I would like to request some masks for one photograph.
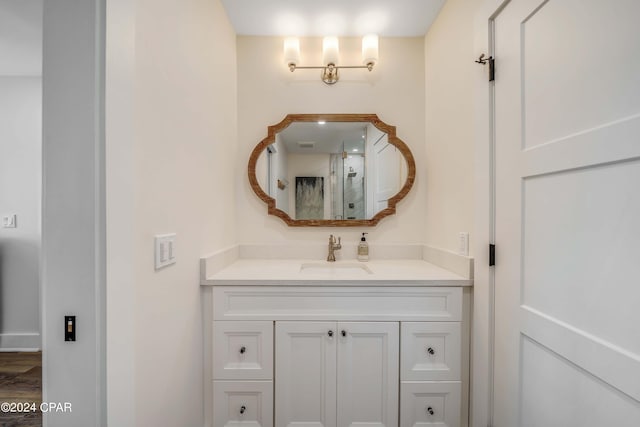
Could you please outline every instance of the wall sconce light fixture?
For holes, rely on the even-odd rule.
[[[349,66],[337,65],[339,60],[339,43],[337,37],[324,37],[323,42],[323,66],[299,66],[300,56],[300,50],[299,39],[295,38],[287,38],[284,42],[284,53],[285,61],[292,73],[297,69],[322,69],[321,77],[323,82],[330,85],[335,84],[339,79],[338,69],[343,68],[366,68],[371,72],[378,59],[378,35],[368,35],[363,37],[362,42],[362,51],[363,65],[353,65]]]

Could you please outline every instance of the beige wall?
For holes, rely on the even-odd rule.
[[[425,70],[426,92],[425,102],[426,150],[424,164],[426,176],[426,245],[458,252],[458,232],[470,232],[471,248],[473,244],[473,236],[474,125],[473,85],[480,66],[474,63],[474,18],[477,7],[467,0],[447,0],[425,38]]]
[[[375,113],[384,121],[397,127],[397,134],[411,148],[418,166],[416,183],[407,198],[398,205],[398,215],[384,219],[374,228],[369,230],[370,242],[399,243],[423,243],[425,232],[426,203],[425,196],[426,186],[424,142],[424,38],[380,38],[380,60],[371,74],[366,70],[341,70],[341,80],[333,86],[325,85],[320,79],[320,70],[298,70],[291,74],[283,61],[283,39],[279,37],[238,37],[238,90],[239,154],[236,173],[232,177],[237,186],[238,240],[242,244],[291,243],[322,243],[332,233],[342,236],[343,242],[357,243],[362,229],[290,228],[278,218],[266,215],[266,206],[250,189],[246,172],[249,155],[254,146],[266,136],[267,126],[280,122],[288,113]],[[301,65],[320,63],[321,38],[302,38],[301,43]],[[359,64],[361,47],[359,38],[340,38],[342,63]]]
[[[362,70],[344,70],[340,82],[331,87],[321,83],[318,70],[299,70],[291,74],[282,61],[282,39],[277,37],[236,37],[218,0],[139,0],[133,5],[125,0],[110,0],[107,12],[107,264],[109,423],[123,427],[138,425],[202,425],[203,404],[202,339],[197,261],[200,256],[237,243],[321,243],[331,232],[357,244],[361,229],[300,229],[287,227],[279,218],[266,216],[266,206],[251,192],[245,170],[251,149],[266,135],[267,126],[279,122],[287,113],[375,113],[387,123],[397,126],[397,133],[411,148],[418,167],[416,183],[408,197],[398,205],[398,215],[387,218],[369,232],[369,241],[385,243],[424,243],[455,250],[458,231],[472,231],[472,183],[471,106],[465,104],[470,89],[472,12],[461,6],[462,0],[449,0],[427,38],[381,38],[380,62],[372,73]],[[153,234],[177,232],[177,264],[157,272],[153,268]],[[302,64],[319,63],[321,39],[317,38],[302,38]],[[359,39],[340,39],[343,62],[359,63]]]
[[[107,132],[108,346],[109,425],[128,426],[203,426],[203,350],[198,259],[203,255],[236,243],[235,195],[237,131],[235,35],[219,0],[138,0],[134,5],[124,0],[108,2],[107,37]],[[176,232],[177,263],[159,271],[153,269],[153,235]]]

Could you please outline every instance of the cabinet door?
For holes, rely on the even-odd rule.
[[[354,322],[354,323],[338,323],[338,376],[337,381],[338,427],[398,427],[399,365],[399,325],[395,322]]]
[[[284,322],[276,322],[275,355],[276,365],[275,377],[276,427],[336,427],[336,344],[338,337],[335,322]]]

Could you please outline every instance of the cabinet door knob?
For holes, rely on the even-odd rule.
[[[240,409],[240,414],[244,414],[246,410],[246,406],[244,405],[242,405]]]
[[[346,330],[342,330],[341,333],[342,336],[345,337],[347,336],[347,334]]]
[[[246,351],[246,347],[244,346],[242,346],[239,351],[240,351],[241,354],[244,354]]]
[[[431,347],[430,346],[427,350],[428,354],[433,355],[435,354],[435,350]]]
[[[427,410],[427,411],[429,414],[430,415],[434,415],[434,411],[432,407],[428,407]]]
[[[328,336],[331,337],[333,337],[334,332],[331,330],[328,331]]]

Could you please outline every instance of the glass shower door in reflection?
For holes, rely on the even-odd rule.
[[[332,199],[331,204],[332,219],[366,219],[365,186],[365,143],[362,139],[361,141],[344,141],[342,145],[343,149],[342,152],[330,154],[330,191]]]

